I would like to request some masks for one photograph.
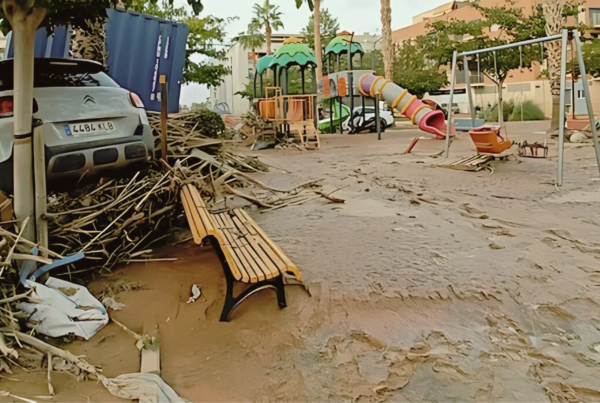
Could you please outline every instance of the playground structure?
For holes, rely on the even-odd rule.
[[[563,29],[561,34],[519,42],[483,49],[464,52],[460,53],[455,50],[453,54],[451,75],[449,105],[452,105],[454,97],[458,59],[462,58],[472,123],[471,127],[475,127],[476,116],[469,70],[469,56],[474,56],[485,53],[493,53],[495,58],[497,51],[519,48],[520,51],[524,46],[532,46],[536,44],[542,47],[544,42],[561,41],[561,53],[559,127],[558,146],[557,185],[562,186],[563,182],[565,127],[566,119],[565,102],[566,96],[567,48],[570,35],[575,45],[583,87],[583,91],[587,106],[597,162],[600,171],[600,147],[590,93],[586,69],[583,57],[580,35],[578,30]],[[446,157],[449,157],[451,126],[453,115],[452,107],[448,109],[448,120],[446,142]],[[491,139],[499,144],[491,144],[501,150],[504,146],[496,134]],[[480,138],[478,133],[474,132],[475,136],[474,141],[476,145]],[[490,133],[487,138],[489,140]]]
[[[303,148],[320,148],[320,138],[316,128],[316,87],[315,68],[317,64],[312,50],[297,38],[291,37],[286,40],[281,48],[272,56],[265,56],[258,61],[254,81],[254,106],[259,115],[270,122],[272,126],[272,134],[292,138]],[[301,94],[290,94],[290,78],[289,69],[296,66],[300,68],[301,76]],[[312,73],[313,93],[307,93],[305,75],[308,68]],[[274,86],[265,86],[263,75],[272,70],[274,78]],[[260,79],[260,91],[257,90],[258,79]]]
[[[397,109],[423,131],[432,134],[439,139],[443,139],[448,135],[454,134],[455,130],[452,126],[449,134],[447,128],[444,112],[440,110],[436,110],[413,95],[409,94],[407,90],[389,80],[375,75],[373,71],[367,70],[353,70],[353,59],[356,54],[363,56],[364,52],[360,44],[353,42],[353,35],[344,31],[330,42],[326,49],[329,71],[331,71],[331,58],[335,55],[338,71],[330,74],[323,79],[323,90],[325,99],[336,100],[340,107],[338,116],[342,114],[341,105],[343,98],[349,98],[350,110],[354,110],[355,94],[360,95],[363,106],[363,119],[364,121],[365,100],[374,100],[379,137],[381,133],[379,111],[379,99],[385,101],[392,110]],[[341,56],[345,51],[348,62],[348,71],[339,71]],[[331,127],[333,127],[334,113],[331,113]],[[340,131],[343,132],[340,122]]]

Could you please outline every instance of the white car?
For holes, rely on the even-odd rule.
[[[122,88],[105,73],[102,64],[88,60],[39,58],[34,61],[34,119],[42,120],[48,181],[59,180],[64,183],[75,182],[83,175],[87,177],[109,170],[121,170],[126,167],[144,163],[151,158],[154,148],[154,139],[142,101],[136,94]],[[13,94],[13,59],[0,60],[0,189],[8,193],[13,193]]]
[[[384,130],[389,127],[393,126],[395,123],[395,119],[392,112],[380,109],[379,113],[381,121],[381,129]],[[363,122],[363,115],[362,117],[363,110],[362,105],[361,107],[355,108],[352,116],[354,117],[354,127],[360,126]],[[364,112],[366,122],[370,119],[375,117],[375,106],[366,106]],[[350,131],[350,116],[342,125],[343,129],[346,131]]]

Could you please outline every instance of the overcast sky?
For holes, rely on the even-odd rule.
[[[366,32],[381,34],[380,9],[380,0],[322,0],[322,8],[327,8],[333,16],[338,19],[341,29],[362,34]],[[212,15],[223,18],[236,16],[240,19],[231,24],[228,29],[229,36],[233,36],[245,30],[252,17],[252,5],[263,0],[203,0],[204,8],[203,15]],[[431,9],[448,2],[450,0],[391,0],[392,13],[392,29],[395,30],[410,25],[413,16]],[[271,0],[272,4],[278,5],[284,14],[282,18],[285,28],[279,32],[293,34],[297,34],[307,25],[310,15],[307,5],[297,11],[294,0]],[[204,102],[209,95],[208,91],[205,87],[191,86],[182,90],[181,103],[189,105],[193,102]],[[187,4],[187,0],[175,0],[179,5]]]

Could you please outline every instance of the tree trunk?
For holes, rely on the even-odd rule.
[[[559,127],[560,99],[560,79],[561,57],[561,41],[553,41],[547,43],[548,57],[548,68],[551,91],[552,99],[552,118],[550,131],[558,131]],[[546,35],[552,35],[559,34],[565,25],[566,21],[563,16],[564,0],[546,0],[543,6],[544,15],[546,20]]]
[[[266,37],[267,51],[267,55],[271,55],[272,53],[272,48],[271,50],[272,42],[271,36],[272,34],[272,30],[270,26],[268,25],[267,24],[266,31]]]
[[[391,11],[390,0],[381,0],[381,11],[382,33],[383,38],[382,41],[382,49],[385,71],[385,78],[391,80],[393,75],[393,45],[392,41],[391,18]]]
[[[14,136],[14,149],[13,153],[14,173],[14,207],[16,219],[22,220],[28,217],[33,218],[23,232],[23,237],[31,241],[35,241],[34,205],[34,188],[32,143],[33,87],[34,83],[33,74],[34,66],[35,34],[46,14],[47,8],[24,9],[13,0],[4,0],[3,5],[5,14],[13,29],[14,47]]]
[[[323,77],[323,70],[322,51],[321,38],[320,15],[320,4],[321,0],[314,0],[314,36],[315,52],[315,56],[317,61],[316,76],[316,80],[318,84]]]

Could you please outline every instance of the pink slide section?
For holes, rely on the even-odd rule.
[[[402,114],[408,118],[423,131],[434,135],[439,139],[445,139],[447,132],[447,123],[443,111],[437,110],[432,110],[430,106],[408,93],[408,91],[400,86],[395,84],[390,80],[370,74],[365,74],[359,79],[358,86],[362,96],[374,98],[378,92],[382,99],[393,109],[398,109]],[[455,128],[451,127],[451,134],[455,134]]]

